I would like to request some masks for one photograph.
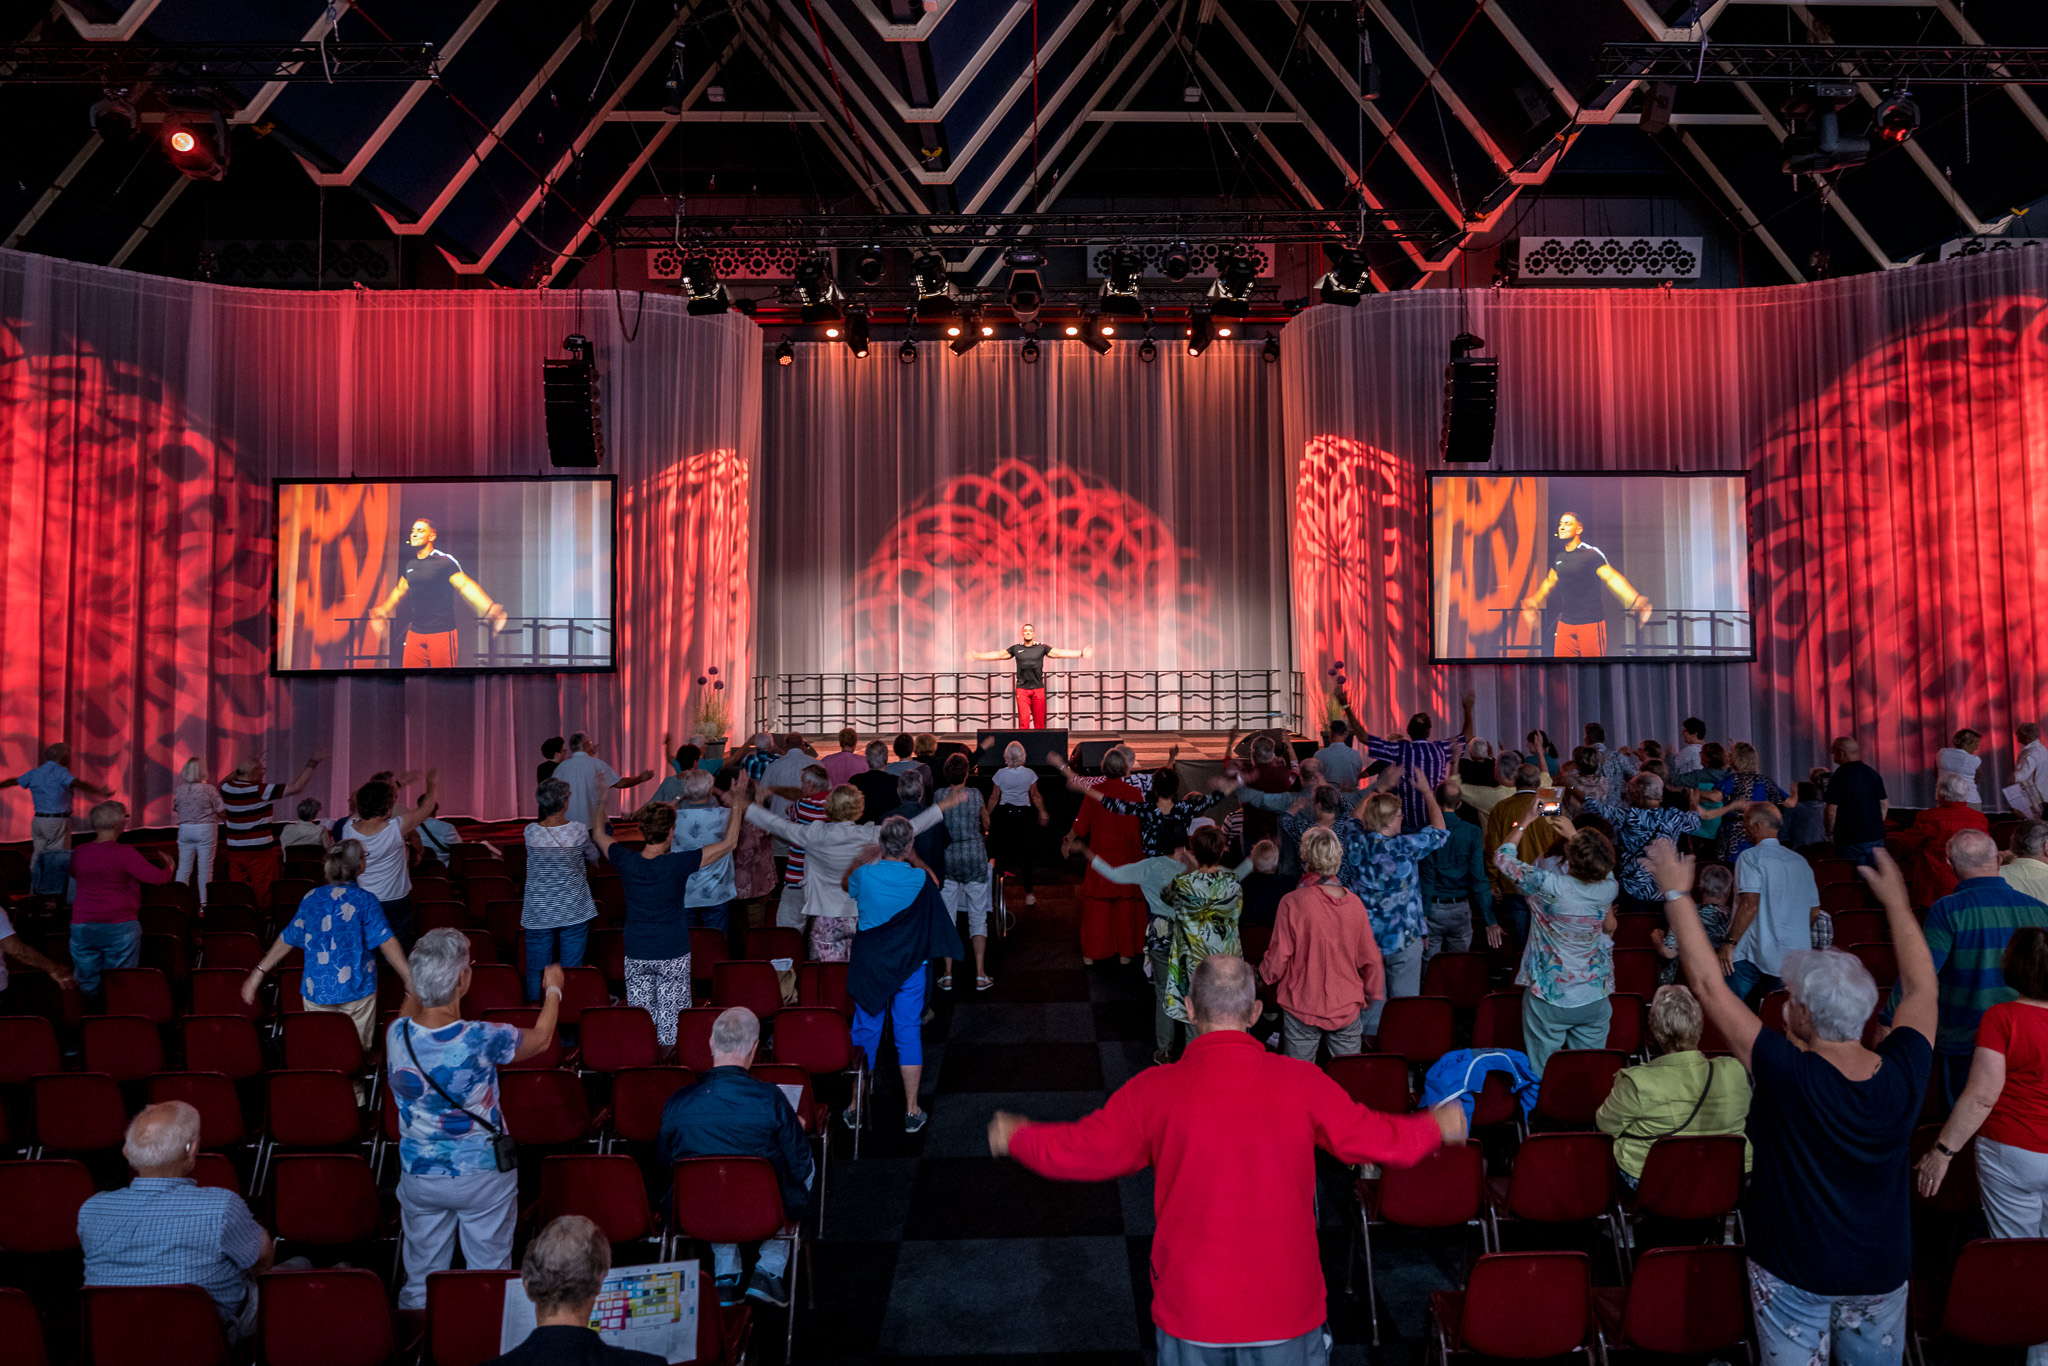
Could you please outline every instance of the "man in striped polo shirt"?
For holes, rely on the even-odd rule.
[[[261,755],[245,758],[219,787],[224,809],[223,819],[226,850],[226,879],[252,886],[259,907],[267,907],[271,885],[278,870],[278,856],[272,825],[272,803],[280,797],[293,796],[304,790],[329,752],[323,747],[315,751],[289,785],[267,784],[265,762]]]

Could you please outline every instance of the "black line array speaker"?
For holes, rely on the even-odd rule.
[[[1120,737],[1111,739],[1082,742],[1075,749],[1074,765],[1078,770],[1091,774],[1100,772],[1103,761],[1110,752],[1122,743]]]
[[[1037,768],[1050,767],[1053,754],[1065,754],[1068,746],[1068,731],[1061,729],[1004,730],[978,730],[974,760],[977,771],[988,772],[1003,766],[1005,751],[1010,743],[1016,742],[1024,745],[1026,766]]]
[[[549,359],[543,360],[543,390],[547,440],[551,464],[557,467],[596,467],[602,460],[604,452],[596,368],[587,352],[578,358],[565,360]]]
[[[1445,374],[1443,420],[1440,447],[1441,458],[1447,462],[1480,463],[1490,461],[1495,430],[1499,360],[1462,357],[1449,361]]]

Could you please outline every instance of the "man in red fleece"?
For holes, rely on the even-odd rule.
[[[1159,1366],[1205,1366],[1226,1361],[1261,1366],[1320,1366],[1327,1361],[1326,1298],[1314,1222],[1314,1149],[1319,1145],[1343,1161],[1406,1166],[1465,1136],[1465,1110],[1456,1099],[1427,1113],[1393,1116],[1360,1106],[1314,1064],[1272,1055],[1248,1032],[1261,1012],[1254,972],[1238,957],[1214,954],[1197,965],[1189,992],[1194,1038],[1178,1063],[1146,1070],[1114,1093],[1104,1108],[1075,1123],[1043,1124],[999,1111],[990,1124],[990,1149],[1052,1179],[1109,1181],[1154,1165],[1156,1230],[1151,1251]]]

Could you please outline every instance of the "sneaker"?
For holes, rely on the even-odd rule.
[[[743,1299],[741,1288],[742,1277],[738,1272],[728,1275],[716,1275],[713,1280],[721,1305],[727,1307],[737,1306]]]
[[[915,1134],[921,1131],[927,1124],[929,1120],[929,1112],[921,1110],[914,1113],[906,1114],[904,1128],[906,1134]]]
[[[859,1131],[859,1117],[855,1108],[849,1105],[841,1112],[841,1121],[849,1131]]]
[[[789,1300],[786,1278],[782,1276],[772,1276],[757,1268],[754,1272],[745,1293],[745,1298],[757,1300],[776,1307],[787,1307]]]

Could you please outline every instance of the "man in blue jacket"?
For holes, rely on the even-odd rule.
[[[787,1220],[794,1227],[808,1209],[814,1172],[812,1155],[795,1113],[778,1087],[749,1074],[759,1045],[759,1020],[751,1010],[737,1006],[723,1012],[714,1023],[711,1036],[712,1067],[695,1086],[676,1091],[664,1108],[659,1140],[660,1157],[665,1166],[690,1156],[750,1156],[768,1159],[778,1175]],[[773,1239],[761,1244],[756,1268],[744,1295],[781,1307],[789,1303],[786,1273],[790,1242]],[[714,1244],[714,1280],[724,1305],[740,1301],[741,1261],[737,1244]]]

